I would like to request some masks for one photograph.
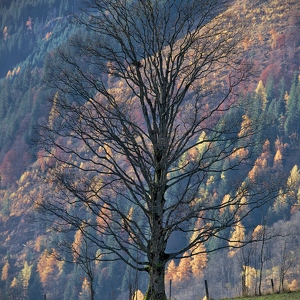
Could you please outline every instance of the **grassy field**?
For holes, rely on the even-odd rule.
[[[248,297],[236,298],[232,298],[226,300],[298,300],[296,299],[300,300],[300,292],[289,292],[291,293],[277,294],[268,295],[262,296]]]

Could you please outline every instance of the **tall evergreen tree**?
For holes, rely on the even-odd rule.
[[[297,74],[295,74],[293,80],[291,88],[288,96],[287,103],[286,108],[287,106],[286,121],[284,126],[285,130],[285,133],[289,136],[296,135],[300,128],[300,90],[299,79]]]

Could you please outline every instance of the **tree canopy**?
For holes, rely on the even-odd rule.
[[[272,180],[259,176],[248,179],[246,163],[260,141],[252,138],[262,130],[262,116],[249,111],[251,101],[246,97],[237,97],[242,94],[241,84],[248,78],[251,66],[241,48],[244,29],[243,23],[231,22],[232,13],[226,10],[223,1],[187,0],[104,1],[90,0],[77,20],[81,28],[78,34],[51,56],[47,65],[45,79],[48,86],[53,92],[53,104],[49,121],[40,125],[40,141],[48,167],[45,179],[48,187],[38,205],[49,218],[54,228],[60,231],[78,231],[102,253],[95,251],[94,259],[110,260],[121,260],[135,269],[149,273],[149,286],[145,299],[166,299],[164,282],[165,266],[171,260],[198,255],[206,251],[201,245],[212,238],[222,240],[210,252],[225,246],[223,231],[240,222],[255,209],[260,207],[277,195],[278,185],[275,174]],[[221,196],[203,192],[203,187],[215,180],[222,180],[227,173],[232,174]],[[182,233],[190,238],[174,243],[175,238]],[[233,171],[239,169],[239,176],[235,176]]]

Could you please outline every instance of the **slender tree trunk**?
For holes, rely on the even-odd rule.
[[[95,292],[93,288],[91,288],[91,300],[94,300],[95,298]]]
[[[279,279],[280,279],[279,284],[279,292],[284,292],[284,279],[286,271],[285,272],[286,268],[286,241],[284,241],[283,251],[282,256],[280,268]]]
[[[93,286],[93,278],[94,277],[90,276],[90,300],[94,300],[95,298],[95,292]]]
[[[260,259],[261,257],[260,266],[259,283],[259,294],[261,297],[262,293],[262,276],[264,264],[264,257],[263,259],[264,250],[265,236],[263,236],[262,246],[261,248]]]
[[[247,294],[246,282],[246,278],[245,278],[246,276],[243,270],[242,278],[241,279],[242,283],[241,281],[242,285],[242,297],[246,296]]]

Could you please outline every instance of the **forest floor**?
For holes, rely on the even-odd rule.
[[[244,297],[236,298],[230,298],[225,300],[300,300],[300,293],[299,291],[297,292],[293,292],[278,294],[273,294],[261,296]]]

